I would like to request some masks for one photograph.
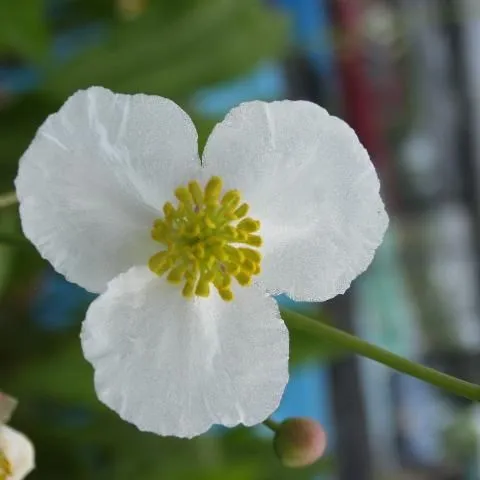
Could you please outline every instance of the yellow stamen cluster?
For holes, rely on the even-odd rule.
[[[241,196],[239,190],[230,190],[222,195],[222,180],[215,176],[210,178],[203,190],[197,181],[190,182],[187,187],[180,187],[175,190],[178,207],[167,201],[163,208],[164,218],[158,219],[154,222],[152,233],[153,239],[164,245],[166,249],[150,257],[149,268],[158,275],[167,274],[167,281],[176,284],[183,284],[182,296],[189,298],[194,296],[209,297],[211,283],[217,289],[222,299],[228,301],[234,299],[230,284],[233,276],[241,286],[251,285],[253,275],[260,274],[261,255],[257,248],[262,246],[262,239],[258,234],[260,222],[247,216],[249,205],[241,202]]]
[[[0,448],[0,480],[8,480],[8,478],[12,476],[13,472],[12,471],[11,465],[10,463]]]

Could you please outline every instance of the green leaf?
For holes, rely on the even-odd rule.
[[[0,3],[0,53],[5,52],[12,52],[18,54],[24,58],[36,61],[41,61],[47,52],[49,44],[50,38],[45,16],[45,7],[44,0],[2,0]]]
[[[75,405],[83,405],[93,408],[102,408],[102,404],[98,400],[94,391],[93,382],[93,370],[90,365],[83,357],[79,340],[75,339],[67,344],[64,348],[54,349],[29,364],[28,368],[22,369],[22,375],[14,374],[4,382],[9,391],[19,398],[49,398],[62,403],[71,403]]]
[[[5,192],[10,191],[14,189],[13,182],[17,172],[19,159],[26,149],[32,140],[38,128],[48,115],[54,112],[60,107],[61,103],[53,101],[47,97],[36,94],[29,94],[16,99],[10,104],[2,109],[0,116],[0,191]]]
[[[166,24],[159,12],[153,12],[134,21],[115,24],[105,42],[89,49],[69,62],[50,72],[44,88],[51,95],[62,100],[76,90],[93,85],[102,85],[113,90],[129,93],[138,92],[161,94],[171,98],[178,98],[189,95],[199,87],[221,80],[227,79],[249,69],[260,59],[279,53],[283,44],[284,23],[282,18],[261,7],[258,1],[212,0],[196,4],[193,9],[180,9]]]

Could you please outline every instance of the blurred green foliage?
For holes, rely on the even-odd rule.
[[[142,15],[131,21],[120,20],[113,2],[90,0],[57,2],[66,8],[54,17],[61,28],[79,28],[88,19],[91,25],[100,26],[102,41],[89,46],[65,61],[53,61],[50,49],[40,58],[42,67],[40,71],[43,80],[37,92],[16,99],[0,114],[0,191],[10,190],[19,158],[31,140],[36,130],[48,114],[56,111],[69,95],[79,89],[98,84],[123,93],[138,92],[156,94],[171,98],[184,107],[195,118],[202,146],[215,121],[201,117],[190,102],[192,93],[199,89],[232,79],[250,70],[260,61],[280,54],[285,47],[285,18],[262,6],[258,0],[211,0],[207,2],[198,0],[172,2],[152,0]],[[25,60],[30,56],[11,39],[0,41],[0,48]],[[11,21],[24,16],[13,14],[18,9],[25,9],[24,1],[8,3],[9,14],[2,17],[9,19],[9,29],[20,31]],[[48,35],[29,32],[33,37],[28,41],[41,47]],[[66,22],[65,18],[73,18],[81,25]]]
[[[74,90],[96,84],[123,92],[144,92],[170,97],[183,106],[195,119],[202,146],[215,120],[203,118],[191,102],[192,94],[199,89],[227,81],[249,71],[260,61],[280,55],[285,47],[285,19],[254,0],[151,0],[142,14],[131,20],[124,18],[114,0],[59,0],[47,2],[43,0],[0,1],[0,56],[18,66],[36,66],[41,83],[32,92],[9,98],[0,108],[0,193],[11,191],[21,155],[46,117],[57,109]],[[274,456],[270,438],[252,429],[240,428],[189,441],[161,437],[141,432],[123,421],[99,402],[94,393],[92,369],[82,356],[78,337],[79,325],[87,305],[79,307],[73,327],[54,332],[42,330],[32,319],[31,299],[37,294],[46,264],[32,247],[16,247],[0,243],[0,387],[22,401],[12,424],[32,437],[37,449],[38,467],[29,478],[55,480],[97,479],[252,480],[311,479],[314,472],[332,468],[328,461],[306,470],[290,471],[283,468]],[[85,46],[65,61],[53,56],[53,43],[62,33],[94,25],[100,32],[100,41]],[[332,355],[332,350],[300,334],[292,342],[292,362]],[[20,234],[18,214],[15,206],[0,210],[0,235]]]
[[[186,101],[191,93],[197,88],[230,78],[246,71],[258,61],[279,52],[283,45],[283,19],[264,9],[257,1],[210,0],[188,2],[189,7],[185,8],[186,2],[179,2],[177,9],[167,7],[165,2],[152,2],[149,10],[136,21],[115,23],[102,43],[87,50],[64,65],[57,66],[50,71],[45,84],[45,92],[63,101],[66,96],[81,88],[95,84],[102,85],[113,90],[128,93],[140,92],[158,94],[168,97]]]
[[[0,55],[11,54],[15,53],[21,57],[32,61],[39,62],[44,58],[48,51],[48,47],[51,39],[49,29],[45,19],[45,5],[44,0],[17,0],[13,1],[5,0],[0,3]]]

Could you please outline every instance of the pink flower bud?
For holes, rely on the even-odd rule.
[[[277,455],[284,466],[293,468],[298,467],[304,467],[312,464],[322,456],[325,450],[327,443],[326,433],[319,423],[309,418],[294,418],[288,419],[281,423],[274,437],[274,448]]]

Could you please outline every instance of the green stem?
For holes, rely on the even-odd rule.
[[[270,418],[268,418],[263,422],[262,422],[265,426],[275,433],[276,432],[279,430],[280,426],[281,425],[277,422],[276,422]]]
[[[10,193],[2,194],[0,196],[0,209],[12,206],[18,203],[18,200],[15,192],[8,192]]]
[[[289,328],[307,332],[331,343],[341,348],[374,360],[398,371],[412,376],[457,395],[476,401],[480,401],[480,386],[459,379],[406,359],[365,341],[355,336],[303,315],[285,308],[281,308],[281,315]]]

